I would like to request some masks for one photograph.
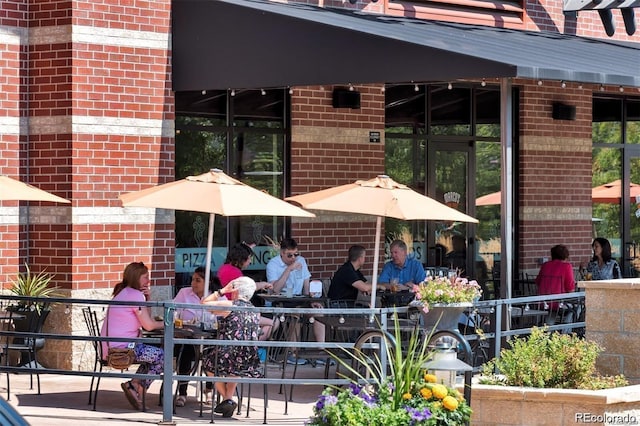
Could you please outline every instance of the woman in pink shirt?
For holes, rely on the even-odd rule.
[[[151,316],[149,308],[137,305],[137,303],[147,301],[149,297],[149,270],[142,262],[132,262],[125,268],[122,281],[115,286],[112,300],[133,302],[131,306],[125,305],[113,305],[109,307],[102,328],[101,335],[111,337],[134,338],[140,337],[140,328],[150,331],[164,327],[163,321],[155,321]],[[162,374],[163,370],[164,351],[157,347],[135,342],[119,341],[107,342],[103,343],[103,353],[108,354],[108,347],[133,347],[137,363],[141,363],[136,373]],[[142,405],[142,395],[151,384],[152,380],[133,379],[120,384],[129,402],[135,409],[140,410]]]
[[[245,243],[238,243],[231,247],[228,252],[224,263],[219,269],[217,273],[219,279],[222,287],[226,286],[230,282],[235,279],[244,276],[242,270],[247,268],[251,263],[253,252],[251,246]],[[267,340],[274,327],[274,321],[270,318],[260,316],[260,322],[261,332],[258,340]],[[256,291],[272,288],[272,284],[268,282],[256,282]]]

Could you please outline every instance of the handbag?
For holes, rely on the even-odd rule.
[[[128,369],[135,361],[135,353],[133,349],[128,347],[123,348],[117,347],[108,347],[107,359],[106,360],[108,366],[115,369],[124,370]],[[109,310],[107,310],[106,321],[106,333],[108,338],[109,332],[109,326],[108,322],[109,318]]]
[[[133,349],[129,348],[112,348],[110,347],[108,351],[107,360],[108,365],[112,368],[122,370],[128,369],[135,361],[135,353]]]

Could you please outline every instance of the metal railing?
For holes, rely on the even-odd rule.
[[[206,338],[199,339],[174,337],[174,313],[176,309],[203,309],[203,305],[184,304],[166,301],[132,303],[106,300],[59,298],[36,298],[2,295],[0,299],[0,304],[5,305],[19,302],[38,303],[46,302],[63,309],[80,308],[88,306],[98,306],[103,307],[112,305],[135,306],[144,306],[163,310],[164,329],[162,338],[156,337],[123,338],[113,337],[96,337],[80,334],[42,333],[34,336],[29,333],[0,329],[0,338],[25,337],[35,337],[57,340],[88,341],[120,341],[137,342],[161,346],[166,354],[174,354],[174,345],[187,344],[209,346],[219,346],[228,345],[230,341]],[[584,301],[584,292],[556,295],[538,296],[482,301],[475,303],[470,313],[483,313],[491,318],[490,331],[475,332],[463,335],[470,342],[481,340],[491,342],[494,357],[499,357],[502,345],[506,338],[531,333],[531,327],[511,329],[511,315],[514,305],[526,306],[552,302],[571,301]],[[46,368],[28,368],[6,365],[4,358],[0,364],[0,372],[37,372],[41,374],[55,374],[94,377],[111,377],[162,380],[164,392],[162,396],[163,412],[163,422],[170,422],[173,414],[173,386],[177,381],[216,382],[230,380],[225,377],[194,376],[180,375],[173,371],[173,356],[165,356],[163,369],[165,373],[160,375],[105,371],[82,371]],[[321,321],[322,316],[333,316],[342,317],[355,316],[369,319],[373,327],[388,328],[387,318],[397,313],[403,314],[409,310],[405,307],[367,309],[369,308],[300,308],[266,307],[257,308],[232,306],[224,310],[237,311],[249,311],[272,315],[276,317],[310,316]],[[239,346],[255,346],[267,348],[283,348],[285,355],[282,368],[286,367],[286,351],[295,348],[305,348],[330,351],[339,353],[353,349],[354,342],[329,342],[272,340],[260,341],[238,341],[232,343]],[[323,378],[271,378],[266,376],[257,378],[234,377],[233,382],[287,385],[342,385],[350,383],[350,379],[342,378],[327,379]],[[585,328],[585,322],[577,321],[569,324],[559,324],[548,327],[551,330],[559,330]],[[502,327],[506,323],[510,327]]]

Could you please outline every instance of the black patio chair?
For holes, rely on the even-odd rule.
[[[100,325],[97,316],[97,312],[89,307],[84,307],[82,310],[86,325],[90,336],[96,338],[100,337],[101,335]],[[104,367],[108,367],[108,363],[103,355],[102,341],[97,340],[92,340],[95,354],[93,372],[102,372]],[[93,402],[93,411],[96,411],[96,405],[101,376],[92,376],[89,392],[89,399],[88,403],[90,406]],[[143,392],[142,399],[142,411],[146,411],[146,392]],[[94,386],[94,380],[95,382],[95,389]]]
[[[20,352],[20,361],[19,365],[30,369],[30,389],[33,389],[33,375],[35,370],[37,382],[37,394],[41,395],[40,378],[39,373],[40,365],[37,360],[37,352],[44,347],[44,339],[38,336],[42,333],[43,325],[50,312],[49,304],[44,304],[36,309],[13,307],[13,309],[8,308],[9,317],[7,323],[14,328],[15,336],[6,338],[3,354],[5,365],[9,367],[11,356],[11,351]],[[7,370],[7,400],[10,400],[10,374]]]

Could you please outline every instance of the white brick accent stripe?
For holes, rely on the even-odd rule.
[[[4,116],[0,116],[0,134],[9,135],[15,135],[24,134],[26,130],[26,125],[27,119],[25,118]]]
[[[51,116],[24,118],[14,117],[0,117],[0,134],[11,135],[27,135],[27,124],[29,128],[29,134],[38,135],[73,133],[78,134],[152,136],[172,138],[176,135],[173,120],[158,120],[84,116]]]
[[[127,30],[98,27],[73,26],[73,42],[118,46],[122,46],[138,48],[146,48],[164,50],[170,50],[171,45],[170,34]],[[30,38],[31,45],[33,43]]]
[[[174,210],[146,208],[130,207],[121,208],[119,207],[81,207],[77,208],[73,208],[73,224],[166,224],[175,222]]]
[[[29,133],[38,135],[67,133],[82,134],[109,135],[122,135],[145,136],[166,137],[171,138],[175,136],[174,123],[172,120],[160,120],[107,117],[81,116],[47,116],[43,117],[31,117],[29,120]]]
[[[15,45],[25,44],[21,43],[21,39],[26,40],[26,35],[29,33],[27,28],[16,27],[0,26],[0,44]]]
[[[28,43],[31,45],[65,43],[71,42],[140,48],[145,48],[165,50],[170,50],[171,44],[170,34],[109,28],[65,25],[66,26],[48,26],[29,29],[16,27],[0,26],[0,44],[7,44],[14,45],[25,44],[28,36]]]
[[[174,211],[164,209],[120,207],[89,208],[63,206],[41,207],[24,207],[0,207],[0,224],[6,225],[15,224],[92,224],[173,224],[175,220]]]
[[[173,121],[163,120],[139,119],[112,117],[72,116],[72,133],[77,134],[123,135],[150,136],[175,137],[174,125]],[[34,125],[32,120],[32,129]]]

